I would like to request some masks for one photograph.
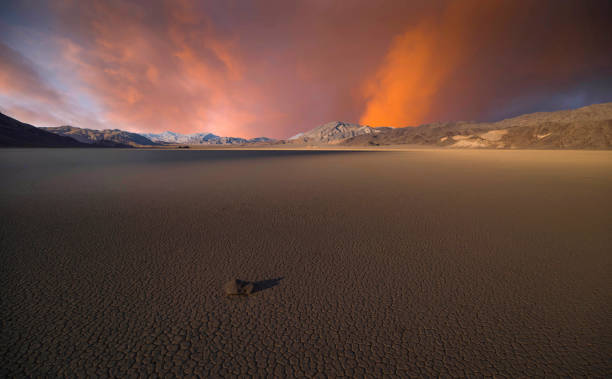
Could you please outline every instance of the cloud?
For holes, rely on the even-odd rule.
[[[6,96],[21,97],[51,105],[57,105],[63,103],[62,95],[46,84],[44,80],[38,73],[33,62],[30,61],[17,51],[0,41],[0,93]]]
[[[116,1],[93,1],[85,3],[65,0],[50,3],[48,12],[54,20],[47,45],[53,45],[57,56],[47,55],[56,68],[52,75],[71,93],[83,95],[72,102],[85,107],[82,113],[92,113],[108,127],[142,131],[160,131],[168,129],[184,132],[209,131],[225,135],[286,137],[332,119],[357,120],[363,103],[355,89],[365,74],[372,70],[388,43],[388,35],[397,31],[402,22],[412,17],[386,22],[373,30],[363,27],[376,11],[378,18],[389,18],[398,8],[379,7],[367,2],[356,2],[345,5],[334,5],[327,2],[297,2],[267,1],[241,4],[183,1],[152,1],[147,3]],[[92,121],[84,117],[77,125],[90,125]],[[409,3],[403,2],[402,8],[416,10]],[[341,22],[350,11],[352,22]],[[363,53],[363,46],[370,46],[368,55]],[[24,16],[40,20],[24,10]],[[83,96],[91,100],[81,105]]]
[[[245,64],[232,33],[225,35],[217,33],[207,14],[197,7],[197,3],[188,1],[157,2],[150,9],[135,3],[101,1],[84,4],[58,4],[56,11],[62,21],[64,38],[60,39],[61,59],[71,65],[81,84],[80,89],[96,99],[102,117],[110,126],[143,131],[160,131],[169,129],[181,132],[207,131],[232,135],[250,136],[257,132],[249,125],[257,120],[261,123],[278,116],[278,112],[252,106],[261,103],[263,95],[258,87],[251,84],[245,76]]]
[[[400,126],[414,125],[441,120],[495,118],[517,99],[529,95],[532,109],[537,104],[546,104],[549,97],[598,76],[609,75],[611,53],[604,46],[611,43],[605,19],[588,6],[575,2],[565,2],[553,5],[540,1],[485,1],[465,0],[448,3],[440,14],[407,27],[404,32],[397,36],[376,73],[365,82],[362,92],[367,104],[360,120],[364,124]],[[608,99],[612,98],[608,90]]]
[[[0,112],[4,113],[25,121],[39,125],[48,125],[53,126],[66,123],[72,120],[83,118],[74,116],[79,112],[78,107],[74,107],[69,98],[45,79],[40,73],[40,67],[20,52],[0,41]],[[95,117],[90,117],[90,124],[95,124]]]
[[[0,21],[0,42],[19,50],[1,54],[0,61],[16,73],[1,77],[3,109],[20,108],[22,114],[77,126],[116,128],[142,132],[170,130],[186,133],[210,131],[221,135],[287,137],[332,120],[399,126],[439,120],[495,118],[537,109],[593,99],[610,99],[612,90],[598,87],[599,96],[590,96],[594,83],[609,74],[610,53],[604,2],[504,1],[386,1],[382,3],[360,0],[340,2],[302,1],[215,2],[190,0],[104,1],[54,0],[32,4],[12,3],[11,16]]]

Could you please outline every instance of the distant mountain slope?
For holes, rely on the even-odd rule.
[[[269,143],[276,142],[277,140],[272,138],[264,137],[254,137],[256,138],[249,139],[248,142],[251,143]]]
[[[155,142],[160,142],[172,144],[206,145],[238,145],[252,143],[266,143],[276,141],[266,137],[259,137],[251,139],[232,137],[223,137],[210,133],[181,134],[169,131],[157,134],[153,133],[142,133],[141,135]]]
[[[595,104],[575,109],[565,110],[550,112],[539,112],[527,114],[493,123],[503,128],[518,126],[533,126],[540,125],[547,122],[556,123],[569,123],[593,121],[604,121],[612,119],[612,102],[607,103]]]
[[[58,127],[40,128],[59,135],[73,138],[80,142],[88,144],[109,144],[114,143],[129,146],[156,146],[160,144],[155,142],[139,134],[115,129],[96,130],[81,128],[70,126],[62,126]]]
[[[172,144],[205,145],[266,145],[289,144],[300,146],[336,145],[353,146],[419,145],[458,148],[550,148],[573,149],[612,149],[612,103],[602,103],[571,110],[532,113],[495,122],[452,122],[427,124],[416,127],[373,127],[336,121],[321,125],[311,130],[281,141],[263,137],[249,139],[233,137],[222,137],[209,133],[182,134],[169,131],[157,134],[151,133],[138,134],[115,129],[101,131],[67,126],[39,128],[26,124],[0,113],[0,146],[114,147],[153,146]]]
[[[443,146],[458,148],[561,148],[584,149],[612,149],[612,103],[603,103],[572,110],[552,112],[541,112],[523,115],[493,123],[463,122],[455,122],[428,124],[415,127],[390,128],[373,135],[361,135],[345,139],[340,143],[347,146],[398,145],[405,144]]]
[[[289,143],[302,144],[337,144],[348,138],[364,135],[371,136],[376,135],[388,129],[389,128],[373,128],[373,127],[347,123],[338,121],[334,121],[321,125],[316,128],[306,132],[298,134],[288,140]]]
[[[22,122],[0,113],[0,146],[7,147],[86,147],[87,145],[81,143],[69,137],[64,137],[42,130],[31,125]]]

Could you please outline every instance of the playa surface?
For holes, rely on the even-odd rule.
[[[0,149],[0,302],[0,376],[71,376],[184,375],[333,376],[483,376],[612,376],[612,153],[587,151],[410,151],[397,152],[108,150],[104,149]],[[257,291],[248,297],[226,298],[222,285],[234,278],[257,282]]]

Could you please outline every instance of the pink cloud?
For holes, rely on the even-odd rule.
[[[610,42],[603,3],[558,5],[553,1],[499,2],[475,1],[457,2],[387,1],[382,3],[360,0],[343,2],[303,1],[216,2],[155,0],[146,2],[60,0],[51,2],[39,17],[54,22],[46,36],[39,32],[45,57],[27,65],[11,51],[0,59],[9,74],[0,75],[0,89],[23,109],[37,107],[36,113],[79,126],[118,128],[135,131],[213,132],[217,134],[249,137],[262,136],[284,138],[332,120],[400,125],[451,119],[482,119],[528,95],[530,108],[544,103],[558,91],[570,91],[577,85],[609,74]],[[35,21],[21,23],[35,29]],[[612,94],[600,91],[603,98]]]

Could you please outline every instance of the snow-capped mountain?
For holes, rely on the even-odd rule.
[[[141,133],[141,135],[155,142],[160,142],[174,144],[206,145],[226,145],[241,144],[259,142],[270,142],[274,140],[266,137],[259,137],[251,139],[247,139],[236,137],[223,137],[210,133],[181,134],[169,131],[157,134],[153,133]]]

